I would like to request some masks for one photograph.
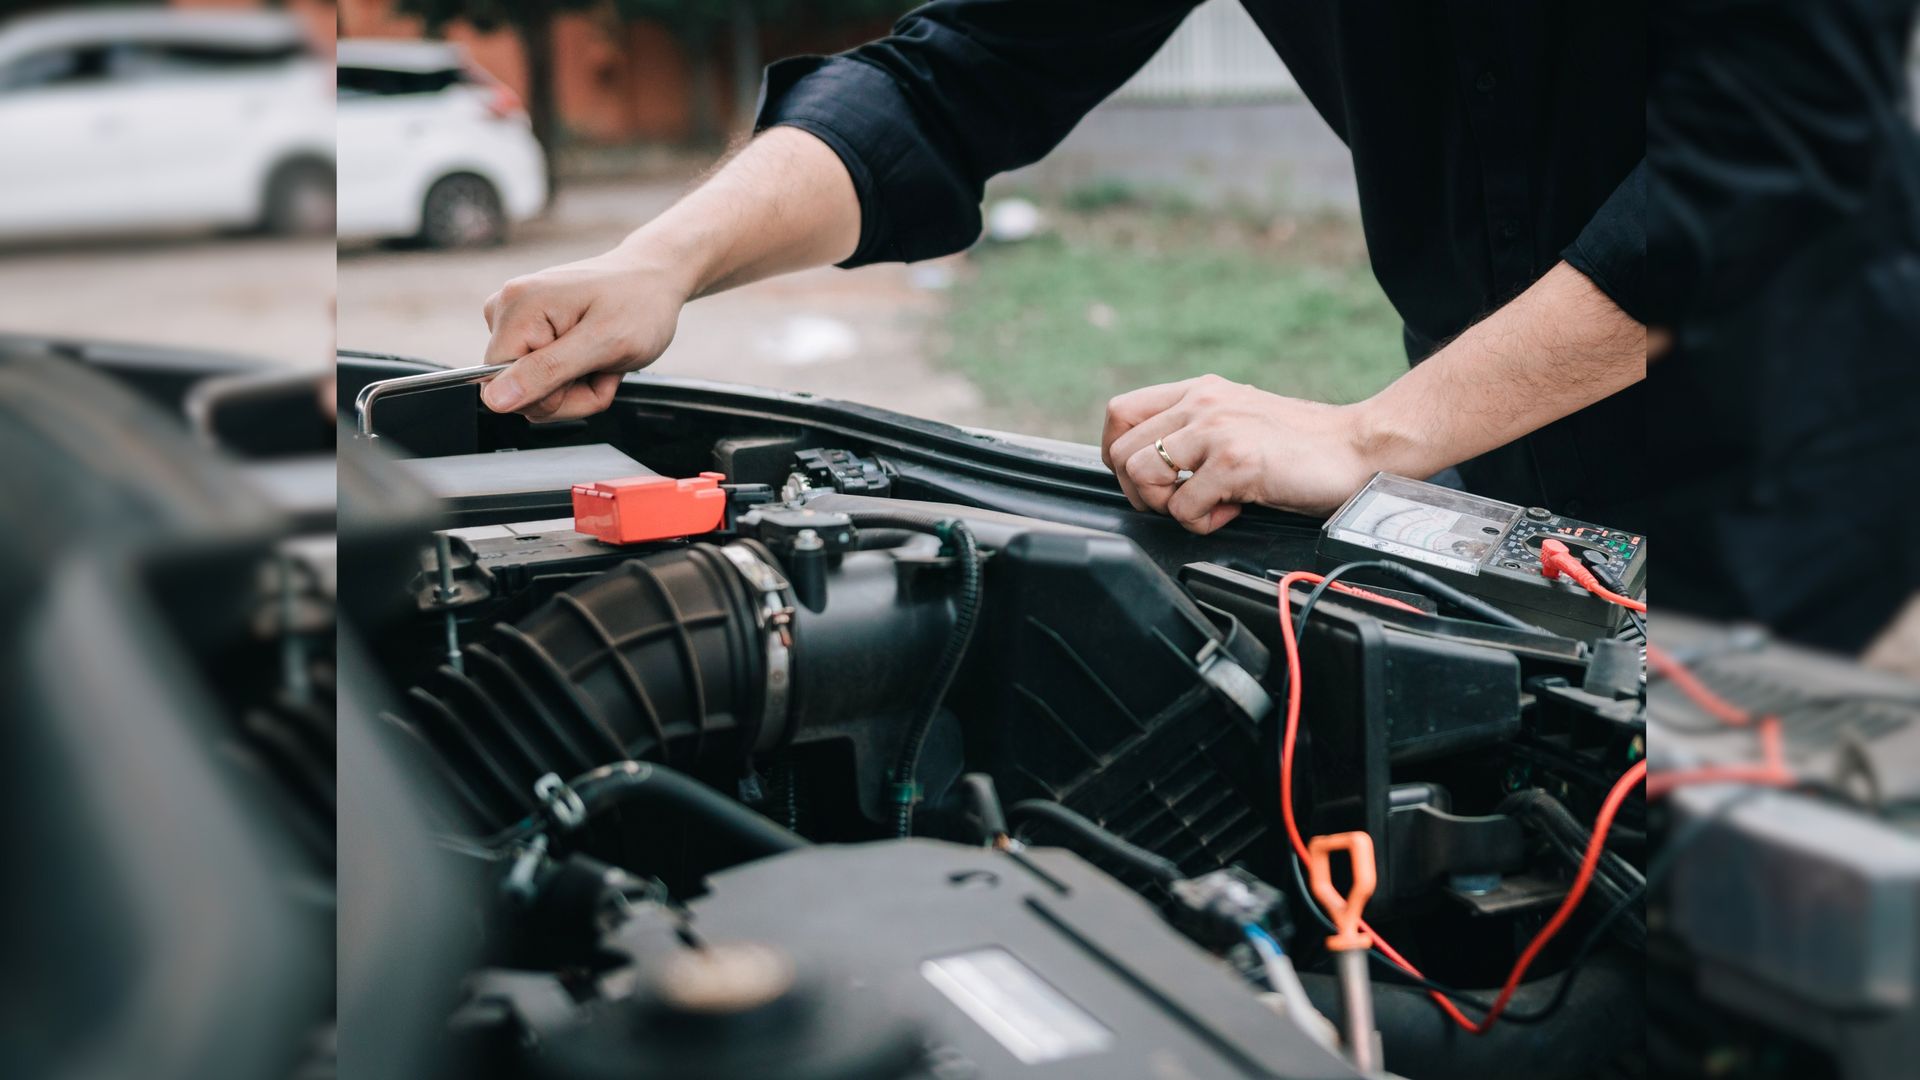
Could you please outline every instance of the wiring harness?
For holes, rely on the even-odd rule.
[[[1433,1000],[1458,1026],[1474,1034],[1484,1034],[1497,1022],[1539,954],[1571,919],[1590,887],[1606,850],[1607,835],[1622,804],[1647,775],[1646,761],[1635,762],[1613,785],[1601,806],[1573,882],[1558,908],[1520,954],[1495,999],[1478,1021],[1468,1017],[1445,991],[1430,990]],[[1281,744],[1280,799],[1283,822],[1296,860],[1306,862],[1310,852],[1294,816],[1292,778],[1301,707],[1302,672],[1298,632],[1288,607],[1293,588],[1304,582],[1318,586],[1314,599],[1328,588],[1387,606],[1419,613],[1415,607],[1334,581],[1339,574],[1362,567],[1395,566],[1389,563],[1359,563],[1344,565],[1326,576],[1301,570],[1282,575],[1276,591],[1288,677],[1288,689]],[[1373,949],[1409,978],[1426,983],[1427,977],[1363,920],[1359,928],[1370,937]],[[1604,589],[1584,566],[1579,567],[1582,574]],[[1302,629],[1311,608],[1303,608],[1300,618]],[[1562,566],[1560,571],[1580,580]]]

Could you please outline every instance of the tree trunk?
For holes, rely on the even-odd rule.
[[[730,19],[734,104],[734,126],[737,133],[744,134],[751,130],[755,114],[763,62],[760,47],[759,25],[754,0],[733,0]]]
[[[555,165],[560,129],[556,90],[553,39],[553,12],[547,4],[525,5],[527,15],[521,29],[528,71],[528,96],[527,105],[533,133],[543,149],[548,187],[548,205],[552,204],[558,189],[558,177]]]
[[[701,145],[717,146],[724,144],[724,134],[721,130],[716,84],[718,73],[713,54],[713,35],[701,30],[687,33],[681,39],[688,55],[691,83],[691,116],[694,140]]]

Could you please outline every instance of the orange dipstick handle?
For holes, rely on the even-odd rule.
[[[1312,891],[1327,911],[1338,931],[1327,939],[1328,949],[1335,951],[1372,948],[1372,935],[1363,926],[1362,916],[1365,905],[1376,887],[1376,869],[1371,836],[1363,830],[1312,837],[1308,846],[1308,871]],[[1340,850],[1347,851],[1351,866],[1352,886],[1347,895],[1342,896],[1332,884],[1329,861],[1330,853]]]

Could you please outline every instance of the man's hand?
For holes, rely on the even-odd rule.
[[[793,127],[777,127],[758,136],[687,197],[601,256],[552,268],[511,281],[486,301],[484,312],[492,334],[484,362],[514,364],[483,389],[482,400],[495,412],[519,412],[536,421],[571,419],[596,413],[610,406],[622,375],[655,361],[673,340],[680,310],[689,300],[779,273],[846,260],[857,248],[862,214],[850,175],[835,152],[815,136]]]
[[[1133,391],[1108,404],[1102,455],[1135,508],[1168,513],[1194,532],[1209,533],[1237,517],[1246,502],[1312,514],[1330,513],[1381,470],[1421,479],[1513,440],[1644,379],[1648,354],[1648,333],[1578,271],[1561,262],[1526,291],[1365,402],[1336,406],[1281,397],[1211,376]],[[1175,467],[1193,474],[1179,484]],[[1171,467],[1154,442],[1160,439]]]
[[[1167,513],[1195,533],[1209,534],[1237,517],[1247,502],[1316,515],[1336,508],[1372,475],[1359,406],[1339,406],[1282,397],[1211,375],[1142,389],[1114,398],[1107,407],[1102,455],[1135,508]],[[1161,456],[1156,439],[1178,467],[1193,474],[1184,482]]]
[[[485,364],[514,363],[482,389],[483,402],[496,412],[519,412],[536,422],[579,418],[609,407],[623,373],[640,369],[659,357],[673,339],[680,310],[689,297],[689,284],[666,267],[652,266],[637,255],[618,249],[603,255],[510,280],[484,303],[484,314],[492,335],[485,353]]]

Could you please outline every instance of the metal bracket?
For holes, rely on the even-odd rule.
[[[357,436],[364,439],[377,439],[373,429],[373,407],[381,399],[487,382],[512,365],[497,364],[430,372],[375,381],[364,386],[356,396],[354,404]]]
[[[1451,814],[1430,803],[1393,808],[1388,817],[1388,850],[1389,886],[1397,896],[1410,895],[1453,874],[1470,873],[1499,875],[1517,872],[1525,863],[1525,839],[1518,821],[1506,815],[1466,816]]]
[[[1252,675],[1228,653],[1219,641],[1210,639],[1194,659],[1198,675],[1218,694],[1237,708],[1251,721],[1258,724],[1271,712],[1273,705],[1271,698]]]

